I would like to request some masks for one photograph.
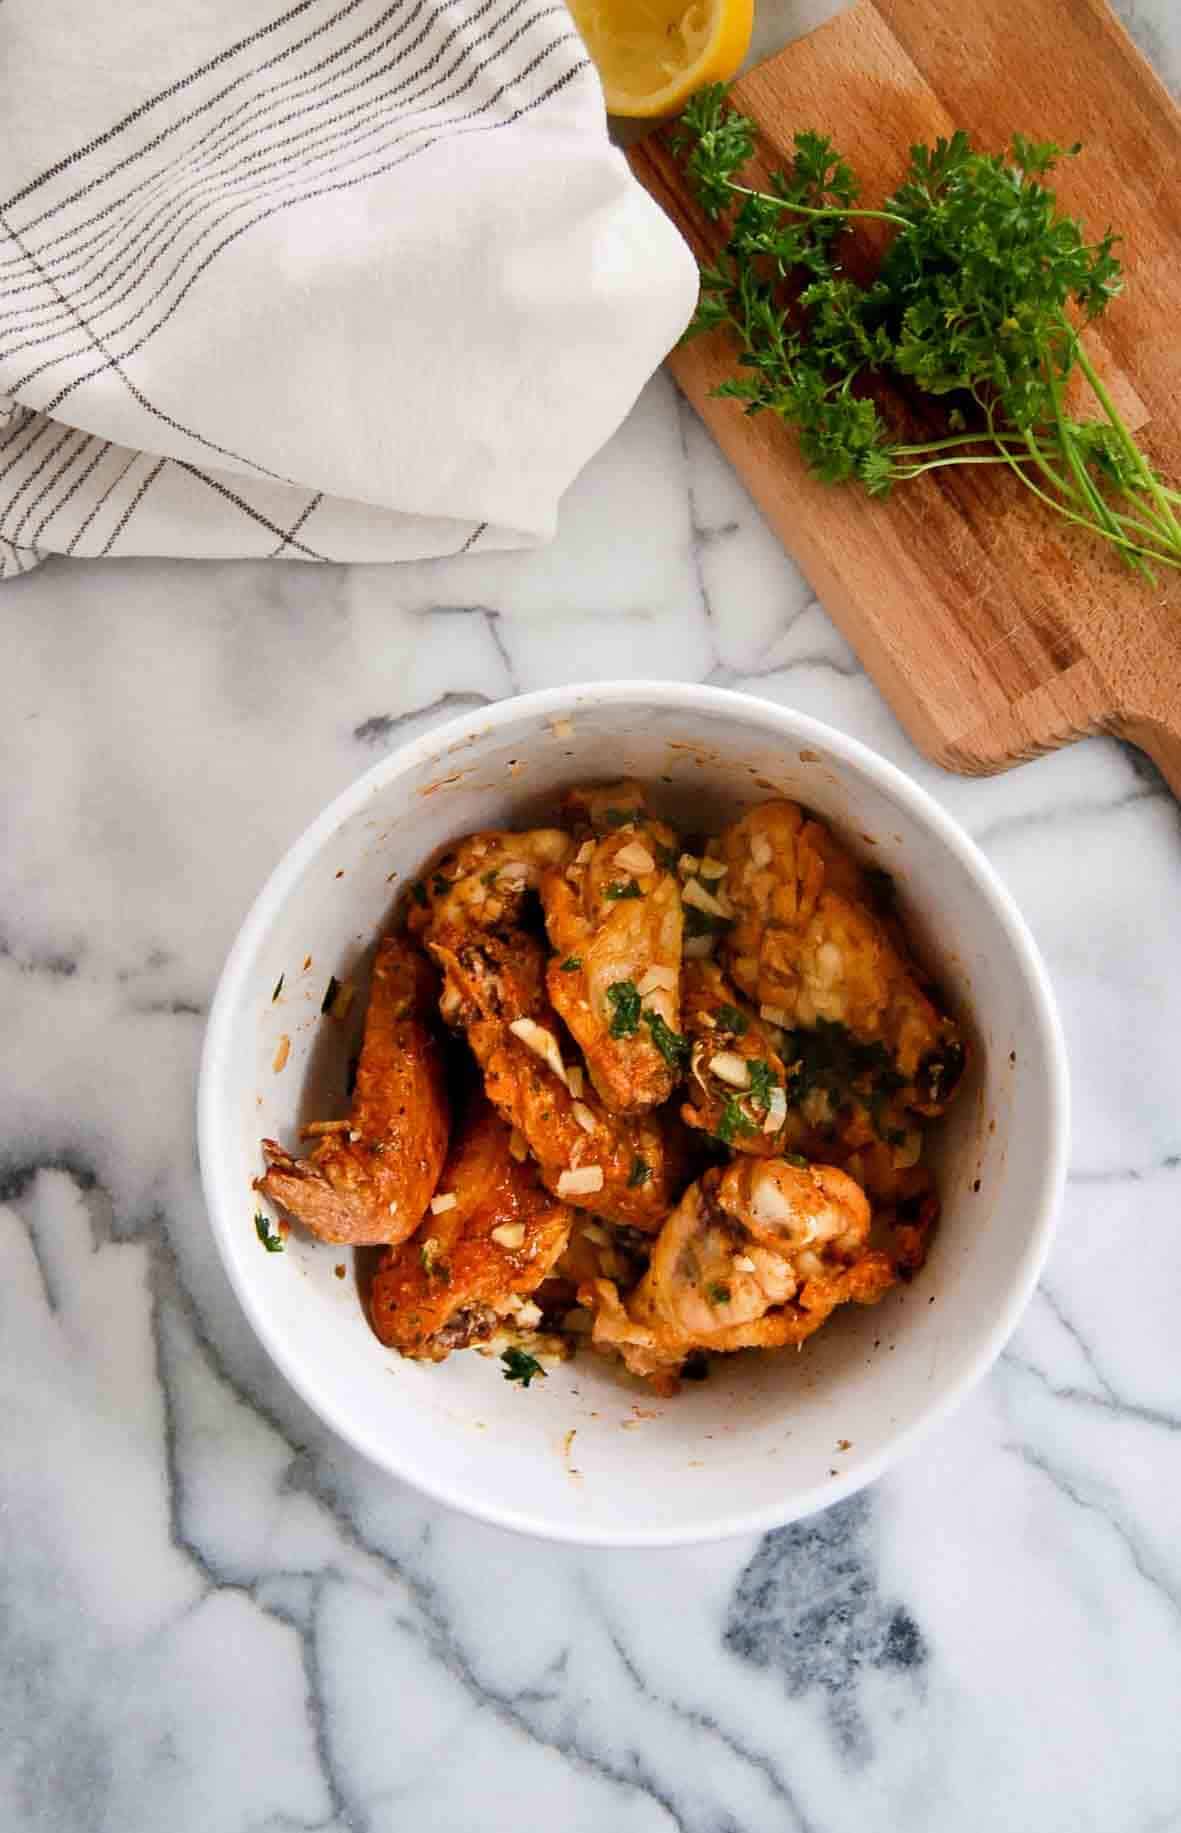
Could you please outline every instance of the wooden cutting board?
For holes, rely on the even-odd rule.
[[[720,333],[677,349],[668,360],[672,372],[916,742],[946,768],[991,773],[1089,732],[1116,732],[1145,748],[1181,795],[1181,573],[1160,568],[1155,585],[1130,573],[1105,543],[1060,521],[999,467],[946,471],[900,487],[885,503],[816,482],[805,471],[792,434],[767,413],[753,418],[709,392],[732,368],[732,352]],[[758,123],[763,166],[786,164],[795,130],[811,127],[830,134],[861,178],[864,204],[876,205],[901,179],[910,145],[964,127],[982,147],[1000,148],[1015,130],[1085,148],[1054,175],[1062,204],[1099,234],[1110,225],[1121,233],[1127,287],[1087,345],[1141,442],[1170,481],[1181,479],[1181,115],[1101,0],[858,0],[847,11],[741,79],[734,101]],[[719,241],[690,200],[663,131],[631,149],[633,168],[700,255]],[[869,252],[879,225],[853,237],[849,265]]]

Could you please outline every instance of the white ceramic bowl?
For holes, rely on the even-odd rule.
[[[674,683],[614,683],[528,695],[464,717],[404,746],[357,781],[317,819],[272,873],[245,922],[223,971],[205,1039],[199,1101],[200,1156],[209,1214],[230,1279],[256,1331],[287,1379],[331,1426],[372,1460],[433,1496],[493,1523],[558,1539],[602,1545],[670,1545],[766,1529],[827,1505],[877,1477],[985,1373],[1016,1324],[1047,1253],[1064,1174],[1068,1099],[1063,1044],[1046,973],[1022,919],[985,859],[943,809],[887,762],[819,722],[749,696]],[[662,1402],[587,1350],[524,1391],[489,1358],[465,1352],[438,1366],[403,1360],[377,1343],[363,1317],[347,1253],[291,1232],[284,1255],[264,1253],[252,1223],[260,1135],[292,1140],[304,1119],[342,1110],[345,1066],[355,1042],[318,1011],[329,975],[361,980],[397,890],[442,842],[482,826],[528,823],[549,812],[563,785],[628,774],[654,785],[661,810],[699,829],[773,794],[801,800],[830,822],[855,851],[896,875],[906,916],[975,1040],[970,1081],[943,1124],[937,1153],[945,1211],[925,1271],[873,1309],[846,1307],[800,1353],[716,1359],[710,1380]],[[282,1034],[292,1045],[281,1073],[272,1068]]]

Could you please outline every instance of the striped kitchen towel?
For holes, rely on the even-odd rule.
[[[559,496],[620,421],[691,315],[697,283],[690,253],[608,143],[599,85],[561,0],[306,0],[280,8],[249,0],[201,0],[183,7],[123,0],[0,0],[0,579],[24,572],[50,553],[91,556],[151,554],[381,561],[534,545],[553,534]]]

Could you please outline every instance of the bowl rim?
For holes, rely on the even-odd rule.
[[[660,680],[622,679],[545,689],[494,701],[436,726],[397,747],[338,794],[288,848],[262,884],[231,946],[213,998],[202,1047],[197,1092],[197,1145],[206,1213],[226,1274],[249,1323],[279,1371],[319,1419],[378,1468],[438,1502],[496,1527],[559,1543],[608,1548],[653,1548],[697,1545],[768,1531],[831,1506],[873,1483],[946,1419],[987,1374],[1015,1329],[1035,1289],[1055,1232],[1066,1176],[1069,1139],[1069,1086],[1064,1036],[1047,968],[1017,904],[988,859],[959,822],[922,786],[870,746],[809,715],[757,695],[707,685]],[[399,1465],[396,1442],[381,1440],[324,1397],[299,1358],[291,1354],[269,1317],[257,1284],[239,1276],[229,1243],[229,1190],[222,1187],[232,1155],[229,1121],[220,1104],[220,1069],[257,945],[300,876],[335,831],[387,781],[409,772],[449,746],[520,716],[569,717],[589,702],[740,714],[838,758],[872,777],[903,803],[963,864],[1021,962],[1031,991],[1031,1015],[1048,1057],[1050,1122],[1041,1176],[1029,1199],[1029,1239],[1010,1279],[1009,1295],[967,1366],[877,1451],[842,1476],[734,1515],[721,1511],[710,1522],[637,1528],[561,1523],[479,1498],[431,1472]]]

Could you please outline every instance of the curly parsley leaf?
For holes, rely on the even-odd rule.
[[[737,1036],[745,1035],[749,1027],[749,1021],[746,1014],[731,1004],[723,1003],[716,1009],[715,1016],[719,1026]]]
[[[1154,562],[1181,568],[1181,494],[1167,487],[1138,444],[1080,340],[1080,330],[1104,313],[1123,285],[1112,230],[1092,238],[1078,220],[1063,213],[1046,180],[1060,161],[1081,151],[1017,134],[1005,152],[982,153],[963,131],[913,149],[904,182],[879,211],[859,208],[855,176],[827,138],[807,131],[796,134],[791,163],[760,187],[741,181],[755,147],[755,124],[728,106],[722,85],[699,91],[683,112],[674,143],[703,212],[711,220],[728,217],[725,247],[701,267],[698,309],[687,336],[724,329],[734,341],[737,370],[715,390],[753,414],[770,411],[796,429],[807,464],[823,482],[858,484],[874,497],[944,466],[1001,465],[1047,507],[1110,542],[1129,565],[1151,577]],[[882,379],[945,403],[945,430],[910,439],[896,431],[880,405]],[[862,216],[888,225],[892,235],[876,273],[862,281],[845,272],[837,244],[851,220]],[[1079,370],[1099,411],[1086,420],[1065,409],[1066,384]]]
[[[642,894],[639,884],[635,879],[624,881],[616,881],[608,884],[604,889],[602,895],[607,901],[620,901],[640,898]]]

